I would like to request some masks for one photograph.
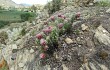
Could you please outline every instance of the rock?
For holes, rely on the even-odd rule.
[[[31,48],[30,53],[34,53],[34,50],[32,49]]]
[[[68,38],[66,38],[65,41],[68,45],[69,44],[73,43],[72,39]]]
[[[14,60],[16,59],[17,54],[15,53],[13,53],[11,59]]]
[[[106,13],[110,13],[110,7],[106,12]]]
[[[17,49],[17,45],[15,44],[13,44],[12,47],[12,49]]]
[[[20,68],[24,67],[24,64],[23,63],[19,63],[18,65]]]
[[[91,6],[95,5],[93,3],[89,3],[90,7]]]
[[[91,48],[95,46],[94,45],[93,41],[89,38],[86,39],[87,45],[90,49]]]
[[[11,66],[10,70],[14,70],[13,66],[12,68]]]
[[[105,65],[101,64],[97,63],[99,64],[92,62],[88,62],[90,63],[83,64],[82,67],[81,66],[79,70],[86,70],[84,69],[89,70],[109,70]]]
[[[62,67],[63,65],[63,70],[69,70],[63,63]]]
[[[96,29],[95,34],[96,39],[98,39],[98,41],[106,45],[110,45],[110,34],[106,29],[101,26],[103,25],[101,25]]]
[[[90,62],[89,64],[91,69],[93,70],[97,70],[96,66],[92,63]]]
[[[84,24],[81,25],[83,31],[87,30],[88,28],[89,27]]]

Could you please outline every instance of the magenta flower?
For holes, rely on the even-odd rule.
[[[53,16],[50,18],[53,22],[55,19],[55,17]]]
[[[50,26],[47,28],[52,30],[52,26]]]
[[[79,18],[81,14],[80,12],[77,12],[76,15],[77,18]]]
[[[63,15],[59,14],[58,13],[58,17],[61,17]]]
[[[61,15],[61,18],[65,19],[67,18],[63,15]]]
[[[61,24],[58,24],[58,28],[61,29],[63,27],[63,23],[59,23]]]
[[[42,39],[41,38],[40,43],[42,46],[46,46],[46,40]]]
[[[42,33],[41,35],[40,33],[35,36],[39,39],[43,38]]]
[[[52,29],[52,27],[50,26],[45,29],[43,29],[43,31],[46,35],[47,34],[51,33]]]
[[[42,59],[44,59],[46,56],[46,54],[44,53],[42,53],[38,56]]]

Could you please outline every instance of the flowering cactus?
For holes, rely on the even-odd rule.
[[[76,15],[77,18],[79,18],[81,14],[80,12],[77,12]]]
[[[63,27],[63,23],[59,23],[61,24],[58,24],[58,28],[61,29]]]
[[[50,26],[45,29],[43,29],[43,31],[45,34],[49,34],[52,30],[52,27]]]
[[[42,53],[38,56],[42,59],[44,59],[46,56],[46,54],[44,53]]]
[[[55,17],[53,16],[50,18],[53,22],[55,19]]]
[[[42,46],[46,46],[46,40],[42,39],[41,38],[40,43]]]
[[[43,38],[42,33],[41,35],[40,33],[35,36],[39,39]]]
[[[61,18],[65,19],[67,18],[63,15],[61,15]]]
[[[61,17],[63,15],[59,14],[58,13],[58,17]]]

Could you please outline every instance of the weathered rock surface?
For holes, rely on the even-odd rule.
[[[58,51],[56,52],[55,56],[58,56],[56,57],[51,57],[47,60],[43,62],[39,59],[39,51],[37,50],[39,46],[36,45],[35,41],[35,37],[33,37],[36,33],[40,32],[40,31],[43,27],[43,21],[41,20],[39,20],[36,22],[31,23],[25,22],[21,25],[19,25],[15,26],[15,24],[9,25],[13,27],[11,27],[7,30],[6,31],[8,34],[8,41],[6,41],[6,44],[0,44],[0,46],[2,53],[0,53],[0,58],[3,57],[6,61],[9,67],[9,70],[110,70],[110,55],[109,57],[110,53],[110,26],[109,28],[110,22],[109,24],[110,19],[109,14],[106,14],[102,7],[98,9],[94,7],[90,8],[80,8],[68,7],[64,9],[60,11],[59,11],[52,15],[55,15],[59,13],[63,13],[63,14],[71,16],[71,13],[75,13],[76,12],[81,11],[81,18],[80,20],[72,25],[73,29],[70,35],[67,35],[61,36],[61,40],[59,40],[60,46]],[[20,35],[21,32],[23,28],[22,27],[26,28],[27,33],[23,36]],[[103,51],[107,53],[102,55],[101,55],[100,51]],[[41,18],[46,15],[45,14],[40,16],[37,18]],[[98,16],[97,17],[97,11],[99,11],[98,14]],[[104,56],[105,58],[100,58]],[[103,18],[100,18],[101,16]],[[45,19],[44,17],[43,20]],[[106,9],[105,7],[104,9]],[[104,13],[101,13],[102,12]]]

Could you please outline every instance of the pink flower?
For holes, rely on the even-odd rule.
[[[79,18],[81,14],[80,12],[77,12],[76,15],[77,18]]]
[[[61,15],[61,18],[65,19],[67,18],[63,15]]]
[[[41,38],[40,43],[43,47],[44,46],[46,45],[46,40],[42,39]]]
[[[53,22],[55,19],[55,17],[53,16],[50,18]]]
[[[52,31],[52,27],[50,25],[48,28],[44,29],[43,30],[44,33],[47,34],[51,32]]]
[[[63,27],[63,23],[59,23],[61,24],[58,24],[58,28],[61,29]]]
[[[44,59],[46,56],[46,54],[44,53],[42,53],[38,56],[42,59]]]
[[[52,26],[50,26],[47,28],[52,30]]]
[[[63,15],[59,14],[58,13],[58,17],[61,17]]]
[[[41,35],[40,33],[35,36],[39,39],[43,38],[42,33]]]

